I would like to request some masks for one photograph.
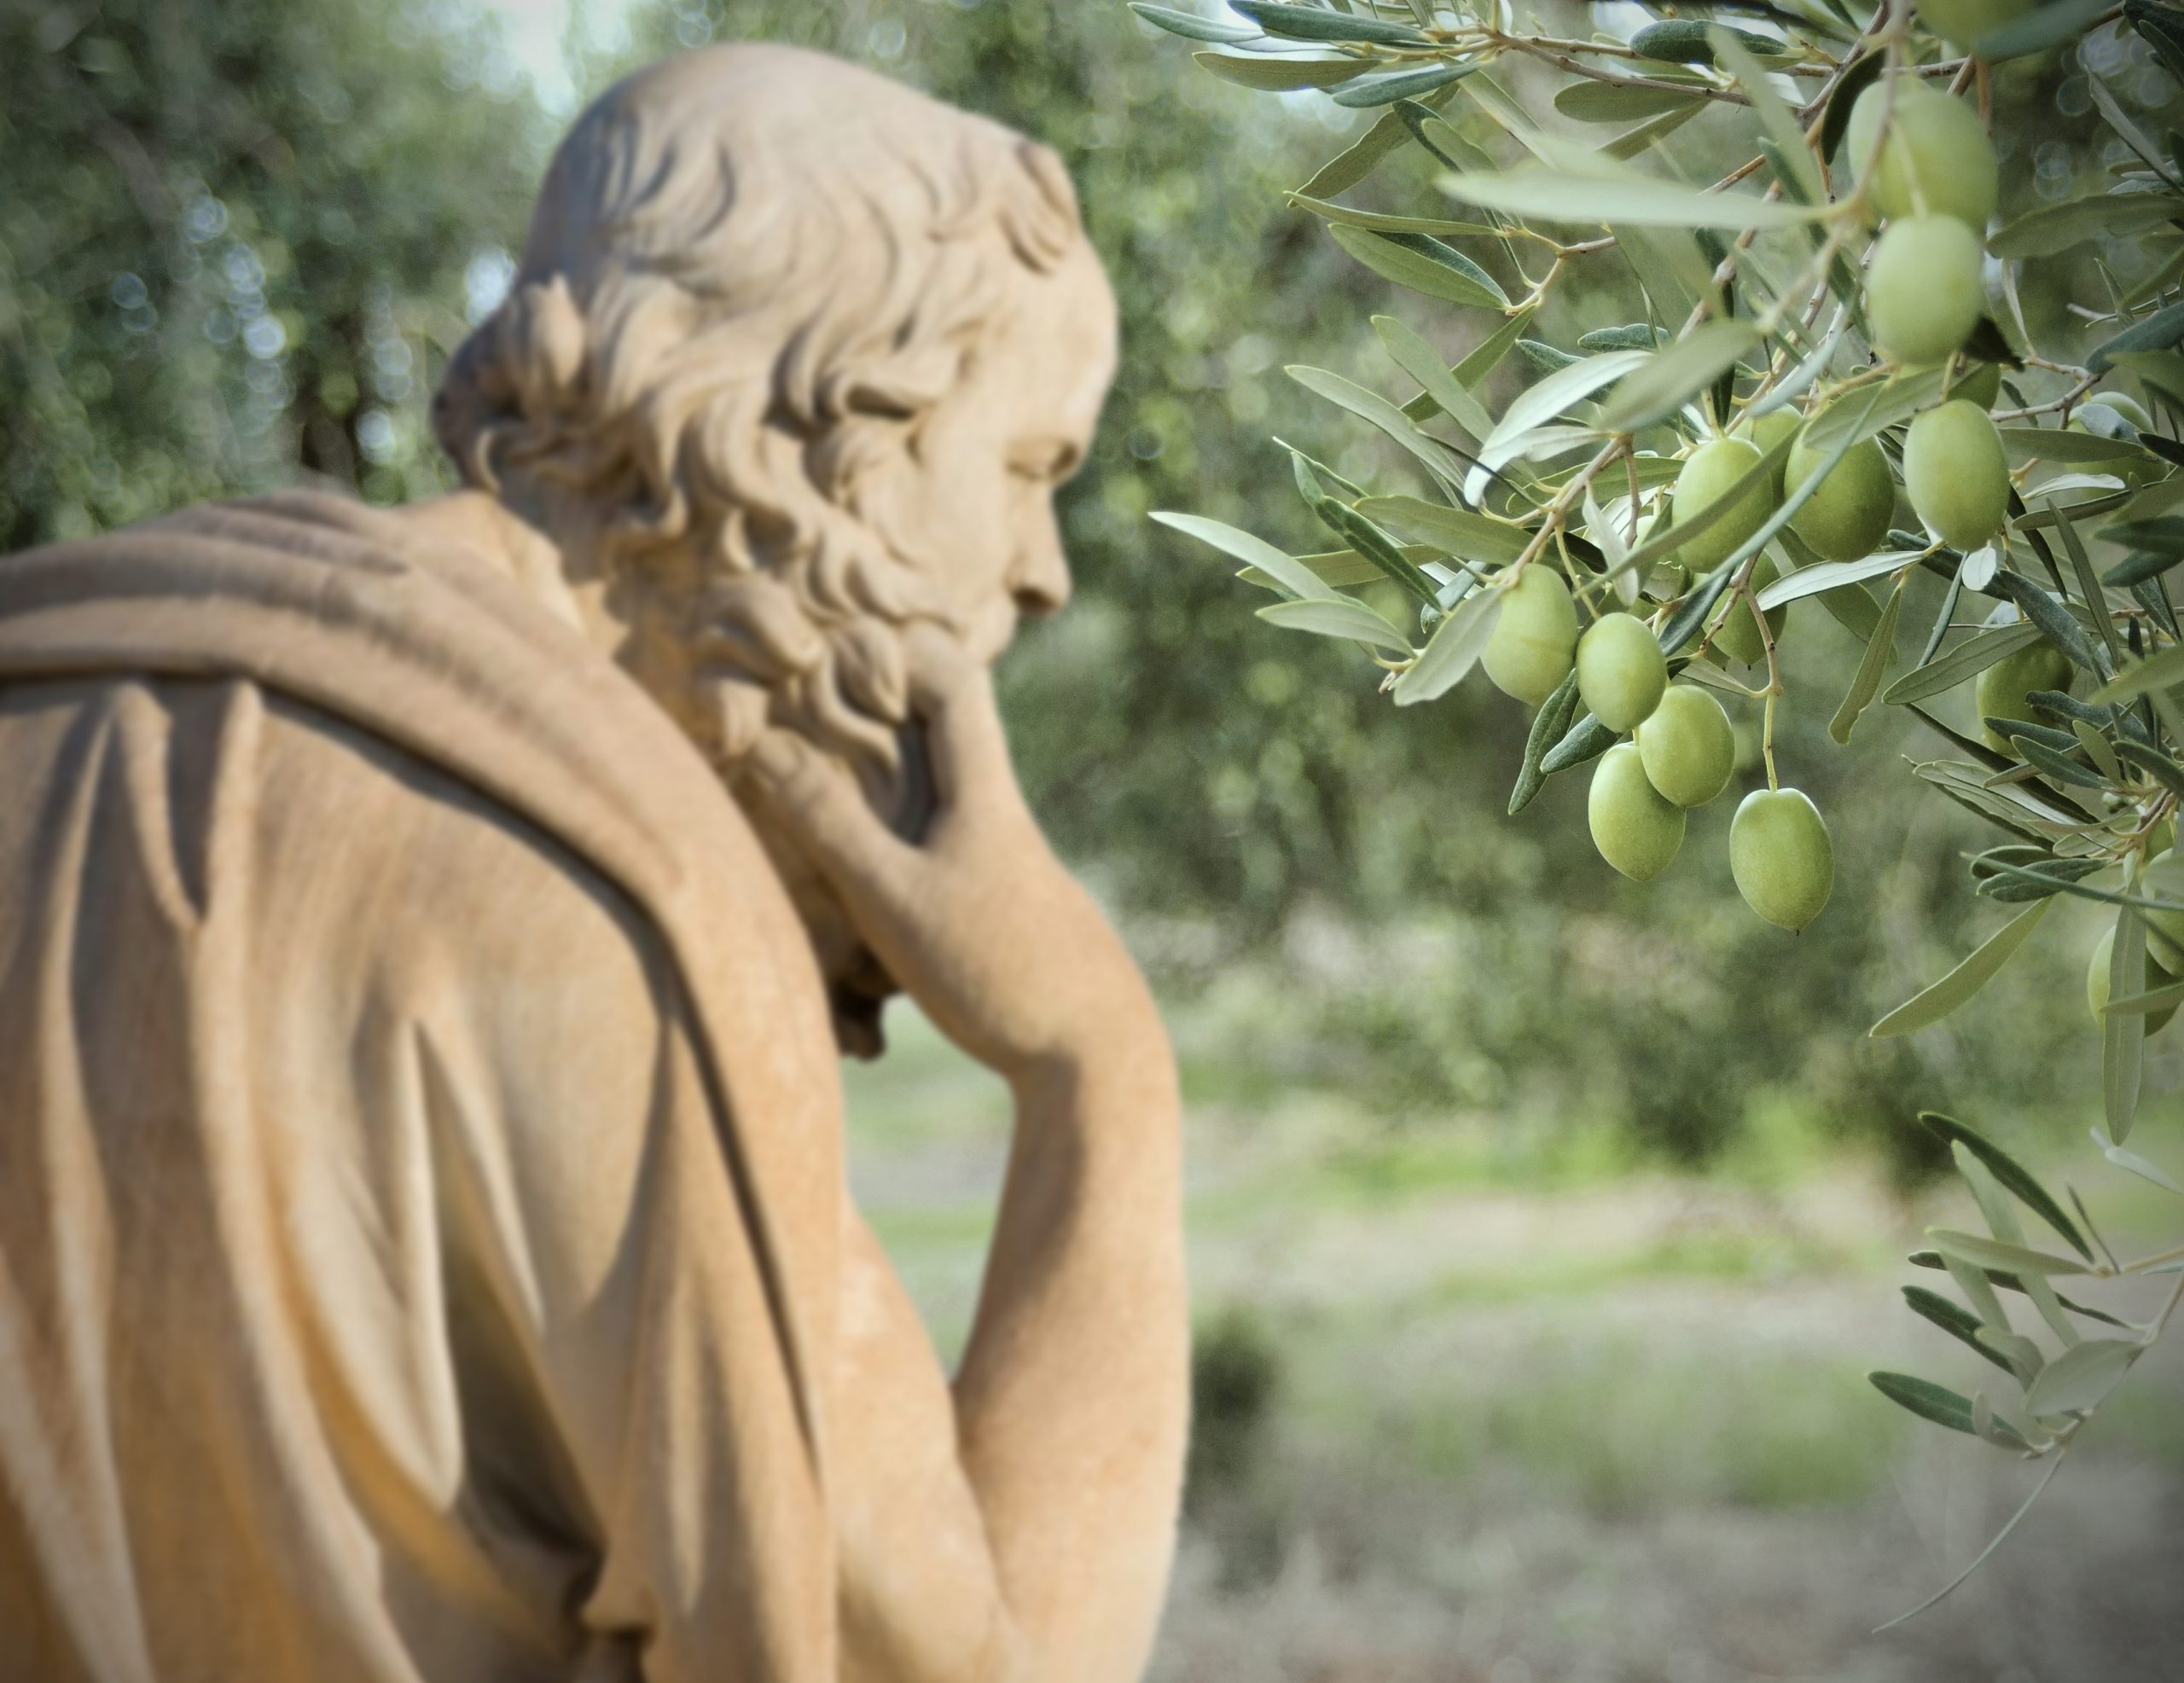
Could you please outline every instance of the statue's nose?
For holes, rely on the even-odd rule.
[[[1050,527],[1020,551],[1007,583],[1019,612],[1027,618],[1055,613],[1068,602],[1073,585],[1059,532]]]

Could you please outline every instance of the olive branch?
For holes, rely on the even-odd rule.
[[[1554,776],[1592,763],[1588,823],[1608,864],[1645,881],[1677,857],[1688,811],[1719,796],[1735,769],[1729,703],[1759,706],[1766,787],[1746,795],[1729,829],[1731,874],[1755,913],[1792,931],[1821,915],[1833,886],[1833,839],[1816,806],[1779,774],[1774,720],[1791,695],[1777,655],[1792,603],[1821,606],[1863,651],[1828,729],[1843,746],[1873,705],[1910,708],[1944,746],[1911,773],[2004,836],[1966,861],[1972,891],[2013,909],[1975,952],[1873,1027],[1879,1038],[1925,1030],[1973,1000],[2065,895],[2117,908],[2088,971],[2088,1006],[2102,1038],[2102,1092],[2092,1137],[2106,1164],[2184,1197],[2184,1187],[2125,1144],[2140,1109],[2144,1041],[2184,1003],[2184,863],[2173,847],[2184,779],[2184,638],[2164,580],[2184,559],[2184,133],[2154,140],[2095,75],[2092,102],[2132,160],[2102,189],[1995,223],[2000,173],[1989,132],[2010,97],[2008,67],[2107,30],[2134,33],[2171,77],[2184,80],[2184,13],[2146,0],[1739,0],[1750,27],[1675,16],[1582,40],[1537,32],[1509,0],[1228,0],[1228,16],[1134,3],[1147,22],[1197,44],[1196,61],[1228,81],[1378,113],[1360,137],[1290,195],[1350,256],[1396,286],[1489,323],[1453,367],[1404,322],[1374,317],[1382,348],[1415,391],[1397,402],[1322,369],[1289,373],[1401,448],[1432,494],[1374,492],[1287,444],[1298,491],[1336,546],[1301,556],[1201,516],[1155,516],[1240,562],[1270,624],[1360,646],[1397,706],[1435,701],[1477,672],[1535,711],[1508,804],[1513,815]],[[1952,1287],[1906,1286],[1907,1305],[2004,1377],[1962,1391],[1911,1374],[1873,1373],[1882,1394],[1924,1419],[2047,1465],[2026,1504],[1937,1601],[1998,1547],[2184,1297],[2184,1246],[2119,1262],[2073,1187],[2068,1206],[1980,1130],[1930,1112],[1987,1230],[1936,1229],[1913,1261]],[[2021,270],[2093,241],[2107,242],[2107,308],[2075,307],[2078,344],[2036,346],[2018,296]],[[1636,281],[1647,318],[1549,344],[1530,330],[1576,276],[1612,264]],[[1394,155],[1424,154],[1442,202],[1413,216],[1342,201]],[[1695,182],[1677,136],[1697,115],[1736,107],[1749,155]],[[2075,1276],[2097,1290],[2168,1274],[2175,1282],[2151,1319],[2064,1296],[2053,1282]],[[1518,67],[1560,73],[1548,119],[1502,81]],[[1924,705],[1970,686],[1979,725],[1961,732]],[[1494,407],[1511,363],[1534,376]],[[2028,1243],[2027,1211],[2066,1248]]]

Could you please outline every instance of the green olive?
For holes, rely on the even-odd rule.
[[[1966,554],[1989,543],[2001,529],[2008,506],[2010,481],[2001,435],[1985,411],[1967,399],[1946,402],[1916,416],[1908,429],[1903,456],[1905,486],[1919,519],[1951,546]]]
[[[2147,856],[2149,862],[2140,885],[2141,893],[2167,901],[2184,898],[2184,863],[2164,848],[2158,853],[2154,843],[2162,839],[2158,830],[2149,840]],[[2149,933],[2150,951],[2158,953],[2165,962],[2173,961],[2180,972],[2184,972],[2184,912],[2147,908],[2144,914]],[[2164,821],[2169,828],[2168,841],[2173,842],[2174,826]]]
[[[1759,462],[1762,453],[1748,440],[1721,437],[1700,446],[1686,459],[1676,483],[1672,503],[1677,522],[1689,522],[1728,494],[1740,479]],[[1777,504],[1769,485],[1763,480],[1746,490],[1716,523],[1675,550],[1676,560],[1695,572],[1710,569],[1728,558],[1763,525]]]
[[[1533,706],[1544,701],[1570,672],[1578,634],[1576,606],[1560,575],[1542,563],[1529,565],[1504,596],[1501,612],[1480,660],[1490,680],[1502,691]]]
[[[1959,49],[1967,51],[1978,39],[2031,10],[2037,0],[1918,0],[1916,9],[1921,25]]]
[[[1658,875],[1673,861],[1682,844],[1686,825],[1685,811],[1660,795],[1647,777],[1637,746],[1627,742],[1611,746],[1596,769],[1588,793],[1588,817],[1591,835],[1602,857],[1620,873],[1643,882]]]
[[[1722,706],[1712,694],[1691,683],[1669,686],[1653,714],[1638,728],[1635,740],[1647,777],[1657,792],[1679,807],[1687,809],[1706,804],[1723,792],[1733,773],[1736,754],[1734,729]]]
[[[1892,471],[1878,440],[1867,438],[1853,446],[1826,476],[1790,521],[1792,530],[1827,560],[1848,561],[1876,552],[1885,540],[1894,508],[1896,487]],[[1828,453],[1811,449],[1801,443],[1792,448],[1786,467],[1786,488],[1793,493],[1822,467]]]
[[[1763,456],[1769,453],[1782,438],[1797,432],[1803,423],[1804,416],[1796,409],[1787,406],[1769,412],[1751,424],[1748,429],[1749,439]],[[1772,475],[1774,497],[1779,502],[1784,492],[1785,463],[1777,463]]]
[[[1982,233],[1999,202],[1999,166],[1994,148],[1972,104],[1932,89],[1915,77],[1899,77],[1891,87],[1878,81],[1866,90],[1854,105],[1846,138],[1846,154],[1854,168],[1863,168],[1873,154],[1883,106],[1893,100],[1889,134],[1871,177],[1871,199],[1881,215],[1891,219],[1927,213],[1953,217]]]
[[[1763,920],[1794,931],[1810,925],[1827,903],[1835,878],[1832,845],[1826,823],[1809,798],[1799,790],[1753,791],[1740,804],[1732,821],[1730,837],[1731,873],[1743,898]]]
[[[1651,716],[1667,685],[1666,658],[1653,632],[1641,621],[1624,612],[1605,615],[1584,633],[1577,647],[1576,662],[1580,698],[1599,722],[1617,733],[1632,730]]]
[[[1892,221],[1875,244],[1866,275],[1867,314],[1879,349],[1901,363],[1916,365],[1937,364],[1966,342],[1985,309],[1981,240],[1955,217],[1931,214]]]
[[[2015,751],[2008,740],[1984,723],[1989,717],[2030,721],[2033,716],[2026,697],[2035,690],[2067,690],[2074,670],[2069,659],[2052,645],[2042,641],[2011,653],[1981,671],[1975,684],[1975,704],[1982,723],[1982,734],[1988,746],[2001,752],[2014,754]]]
[[[1741,596],[1725,595],[1722,607],[1715,613],[1715,630],[1711,647],[1726,658],[1746,665],[1756,664],[1764,658],[1765,647],[1749,603]],[[1770,555],[1763,554],[1757,559],[1750,583],[1755,592],[1776,581],[1780,571]],[[1779,644],[1786,630],[1789,606],[1786,604],[1765,611],[1769,640]]]
[[[2087,1001],[2096,1029],[2105,1029],[2107,1006],[2111,996],[2111,967],[2115,931],[2112,926],[2103,933],[2089,956],[2086,980]],[[2156,960],[2150,943],[2146,960],[2144,991],[2150,991],[2172,984],[2177,978]],[[2172,1005],[2146,1013],[2145,1033],[2150,1035],[2157,1032],[2176,1015],[2177,1006]]]

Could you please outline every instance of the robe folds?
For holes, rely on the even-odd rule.
[[[827,1401],[843,1201],[836,1053],[810,949],[752,831],[693,746],[624,673],[477,553],[415,541],[402,521],[308,492],[195,510],[102,538],[0,558],[0,1683],[474,1683],[833,1680],[836,1576],[827,1500]]]

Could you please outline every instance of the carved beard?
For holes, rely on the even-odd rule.
[[[791,730],[853,772],[873,810],[905,841],[922,842],[936,810],[937,792],[923,725],[909,710],[903,625],[868,617],[828,632],[799,612],[794,627],[779,618],[783,594],[768,580],[741,580],[709,593],[695,682],[704,747],[733,792],[741,761],[764,729]],[[760,839],[812,938],[825,982],[838,1042],[845,1053],[869,1060],[885,1051],[884,1006],[902,989],[877,956],[857,937],[847,914],[816,871],[761,822]],[[755,665],[776,674],[770,683],[752,672]]]

